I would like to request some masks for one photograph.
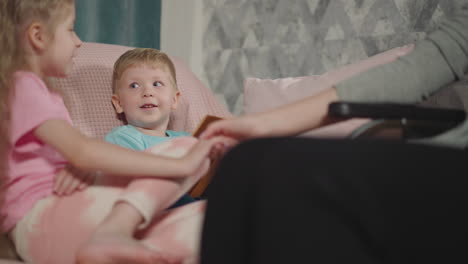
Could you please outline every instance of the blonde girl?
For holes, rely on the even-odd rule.
[[[198,233],[204,210],[204,202],[198,202],[161,213],[195,182],[208,166],[209,158],[220,154],[224,139],[220,138],[195,143],[194,139],[187,139],[185,143],[193,145],[185,155],[177,158],[130,150],[87,137],[74,128],[59,92],[52,89],[47,83],[47,77],[66,77],[73,65],[73,58],[82,42],[74,32],[75,9],[73,0],[1,0],[0,7],[2,56],[0,62],[0,106],[2,118],[0,133],[2,166],[2,229],[12,240],[20,257],[26,262],[54,264],[81,263],[189,263],[197,261]],[[157,181],[166,181],[172,183],[174,192],[157,192]],[[53,194],[69,194],[90,182],[96,176],[98,184],[66,196]]]

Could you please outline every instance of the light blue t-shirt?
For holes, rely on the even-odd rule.
[[[137,150],[144,150],[157,144],[159,144],[176,137],[185,136],[190,136],[188,132],[178,131],[166,130],[166,137],[158,137],[145,134],[140,131],[132,125],[126,125],[118,127],[114,128],[111,132],[106,135],[105,140],[108,142],[122,146],[130,149]]]
[[[155,136],[147,135],[139,131],[138,129],[131,125],[125,125],[118,127],[114,128],[111,132],[106,135],[105,140],[110,143],[116,144],[130,149],[137,150],[144,150],[150,147],[164,142],[176,137],[186,136],[190,136],[190,134],[186,132],[180,131],[176,131],[166,130],[166,137],[159,137]],[[180,199],[169,208],[174,208],[194,201],[196,200],[187,194],[184,194]]]

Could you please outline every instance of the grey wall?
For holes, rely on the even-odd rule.
[[[239,113],[242,107],[242,99],[243,82],[246,77],[275,78],[320,74],[330,69],[357,61],[385,50],[412,42],[421,38],[429,31],[433,29],[443,16],[452,15],[459,4],[468,0],[252,0],[203,0],[203,69],[207,84],[215,93],[223,95],[231,111]]]

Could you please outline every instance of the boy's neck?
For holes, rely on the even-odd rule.
[[[139,131],[144,134],[157,137],[166,137],[167,135],[166,133],[167,129],[168,128],[162,128],[148,129],[139,127],[132,125],[134,127]]]

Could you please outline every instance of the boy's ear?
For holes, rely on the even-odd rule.
[[[37,22],[33,22],[27,29],[26,34],[27,32],[27,38],[33,49],[33,50],[41,52],[45,49],[47,45],[48,37],[46,29],[41,23]]]
[[[112,103],[115,109],[118,114],[122,114],[124,112],[122,106],[121,107],[119,96],[117,94],[113,94],[112,97]]]
[[[172,104],[171,109],[174,110],[177,108],[179,101],[180,95],[180,91],[176,91],[172,100]]]

